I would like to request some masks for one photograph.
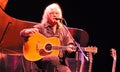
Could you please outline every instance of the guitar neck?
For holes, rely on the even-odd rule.
[[[97,48],[95,47],[80,47],[81,49],[82,50],[87,52],[96,53],[97,53]],[[55,50],[67,50],[65,49],[70,48],[67,46],[52,46],[52,49]],[[76,50],[77,46],[73,47],[71,47],[73,50]]]
[[[110,50],[112,58],[113,58],[113,63],[112,68],[112,72],[115,72],[116,70],[116,63],[117,57],[116,50],[113,48],[110,49]]]
[[[92,56],[93,58],[92,53],[89,52],[88,55],[89,53],[89,65],[88,72],[92,72],[92,67],[93,60]]]
[[[116,59],[113,59],[112,71],[113,72],[117,71],[116,70]]]
[[[90,61],[89,66],[88,72],[92,72],[92,61],[91,63]]]
[[[52,46],[52,49],[55,50],[65,50],[69,47],[67,46]],[[76,50],[77,47],[70,47],[75,50]]]

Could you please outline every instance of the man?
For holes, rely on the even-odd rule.
[[[55,69],[56,67],[57,72],[71,72],[71,71],[67,65],[66,66],[65,59],[66,55],[65,54],[66,52],[70,53],[71,52],[75,52],[75,50],[71,49],[75,47],[75,44],[72,37],[69,32],[66,26],[62,24],[61,20],[59,19],[62,19],[62,11],[59,5],[60,4],[55,3],[51,3],[53,4],[48,5],[44,11],[44,13],[40,24],[33,26],[33,28],[25,29],[23,29],[20,33],[21,37],[27,38],[28,37],[36,33],[39,33],[43,35],[48,38],[53,37],[59,38],[60,42],[61,47],[62,46],[66,46],[67,47],[66,50],[62,50],[62,49],[60,50],[58,56],[46,56],[38,61],[35,61],[35,62],[40,69],[41,67],[44,71],[44,69],[46,66],[46,64],[50,62],[53,66],[54,64]]]

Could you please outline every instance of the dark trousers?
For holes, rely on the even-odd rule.
[[[47,56],[43,58],[38,61],[35,62],[40,70],[43,70],[43,72],[46,71],[46,69],[50,69],[49,67],[54,66],[54,70],[55,72],[72,72],[70,71],[69,67],[63,64],[61,64],[59,57],[56,57],[56,56]],[[47,72],[49,72],[48,70]],[[50,72],[52,72],[51,70]],[[52,69],[51,69],[52,70]]]

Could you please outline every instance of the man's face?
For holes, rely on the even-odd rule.
[[[56,23],[57,25],[58,20],[54,19],[57,18],[61,18],[61,14],[59,9],[53,8],[55,9],[51,9],[51,11],[48,15],[48,20],[50,23],[50,24],[54,26]]]

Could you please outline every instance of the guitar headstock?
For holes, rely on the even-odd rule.
[[[84,50],[84,51],[96,54],[98,52],[98,48],[95,46],[87,46],[89,47],[85,47]]]
[[[116,60],[117,54],[116,55],[116,50],[113,48],[110,49],[111,56],[112,56],[114,60]]]

